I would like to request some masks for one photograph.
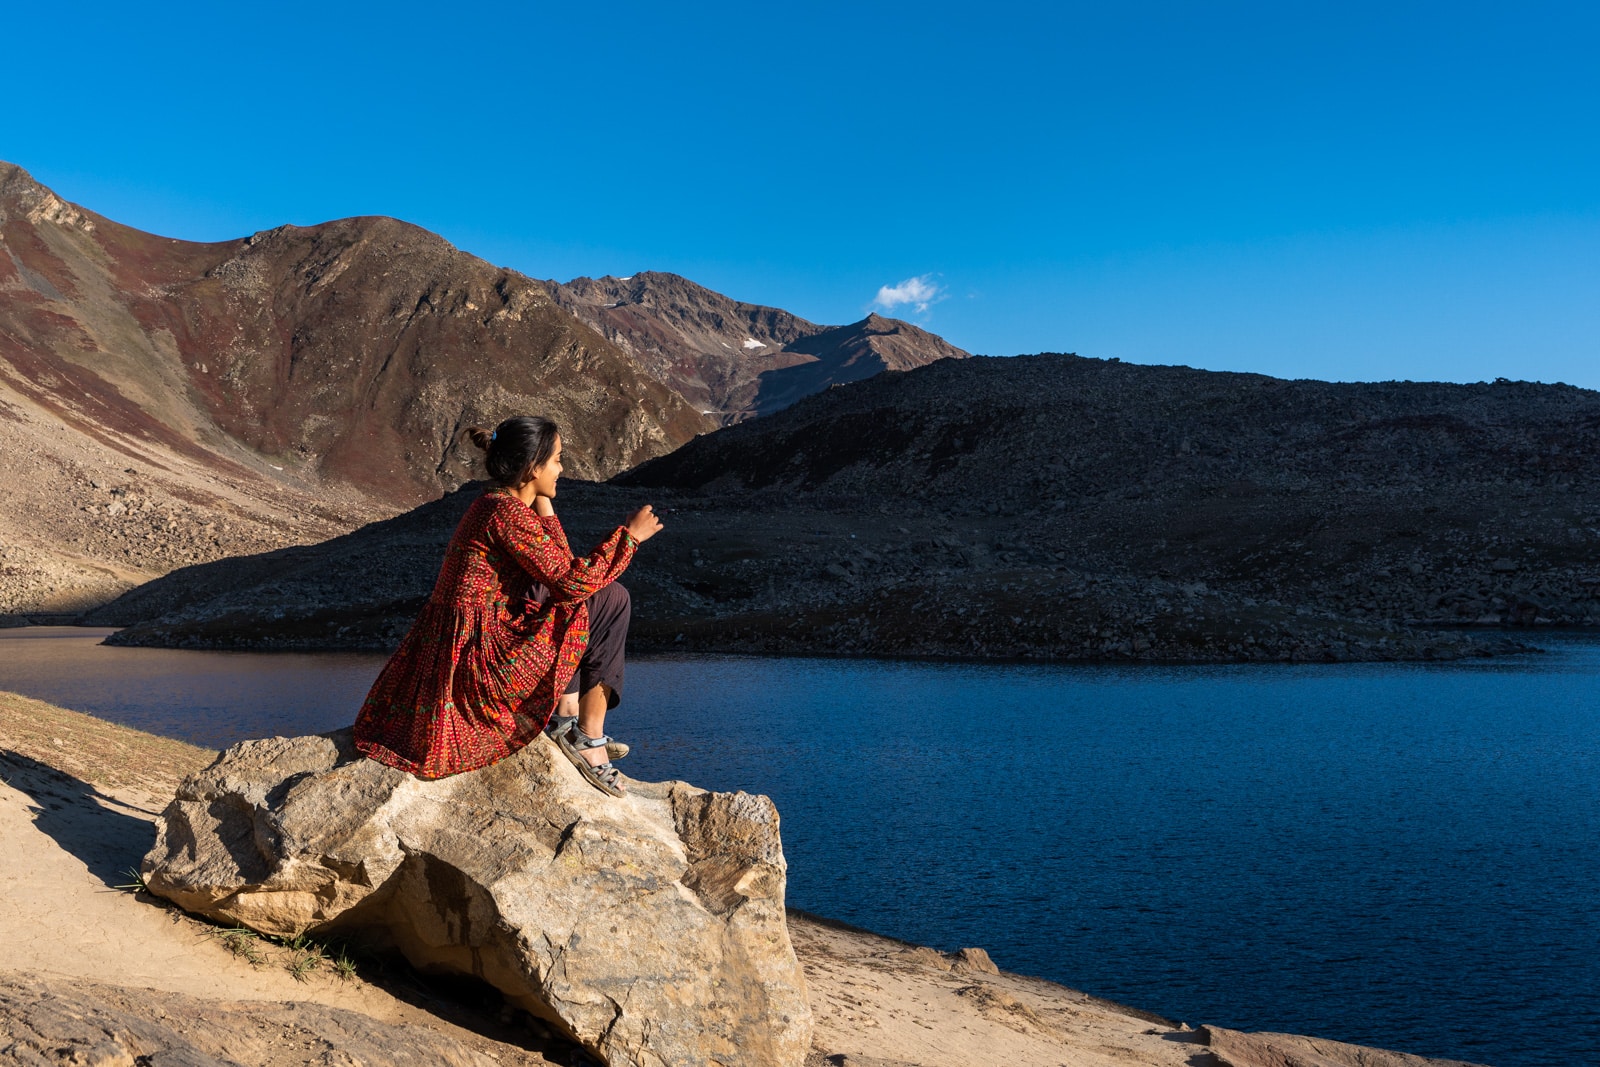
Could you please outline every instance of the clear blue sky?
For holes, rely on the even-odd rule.
[[[1600,5],[1585,3],[1173,3],[525,4],[19,4],[6,14],[8,103],[0,114],[0,155],[69,198],[136,227],[199,241],[358,214],[394,215],[436,231],[466,250],[541,278],[673,270],[736,298],[782,306],[821,323],[852,322],[879,305],[983,354],[1074,350],[1084,355],[1331,379],[1536,379],[1600,388]]]

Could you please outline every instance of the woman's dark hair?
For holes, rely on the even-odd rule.
[[[492,430],[476,426],[467,428],[465,432],[476,446],[486,452],[486,465],[490,477],[501,486],[512,487],[519,483],[530,468],[542,466],[553,454],[559,430],[553,420],[535,416],[517,416],[502,421]]]

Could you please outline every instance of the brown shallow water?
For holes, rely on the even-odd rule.
[[[89,713],[142,730],[219,748],[245,737],[273,733],[287,735],[319,732],[349,724],[386,657],[367,653],[241,653],[117,647],[99,644],[112,628],[30,627],[0,630],[0,688]]]

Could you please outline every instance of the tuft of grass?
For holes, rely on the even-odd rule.
[[[127,883],[114,886],[115,889],[129,891],[135,894],[144,893],[152,895],[142,873],[136,868],[130,867],[123,871],[124,876],[131,880]]]
[[[206,935],[220,941],[234,956],[245,960],[252,965],[259,965],[265,961],[257,947],[260,935],[249,929],[242,926],[211,931]]]
[[[357,976],[357,966],[355,962],[349,955],[346,949],[341,947],[332,959],[332,965],[334,973],[340,980],[347,981]]]
[[[298,981],[308,981],[308,975],[319,967],[323,957],[317,954],[309,953],[300,953],[293,957],[286,967],[291,976]]]
[[[230,928],[212,928],[205,936],[218,940],[235,956],[258,966],[269,959],[260,949],[270,945],[274,951],[282,950],[285,955],[273,957],[282,961],[285,970],[298,981],[307,982],[313,972],[326,969],[343,982],[358,976],[358,964],[343,941],[320,941],[304,933],[289,937],[266,935],[242,926]]]
[[[307,981],[310,973],[329,961],[324,945],[303,934],[279,942],[292,953],[290,961],[286,964],[286,968],[297,981]]]

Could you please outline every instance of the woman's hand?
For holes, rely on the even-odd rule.
[[[536,514],[542,517],[553,517],[555,512],[551,498],[541,495],[535,496],[534,507]]]
[[[641,543],[647,540],[656,533],[661,531],[663,527],[661,522],[655,515],[651,506],[647,504],[636,511],[628,520],[626,524],[627,531],[636,541]]]

